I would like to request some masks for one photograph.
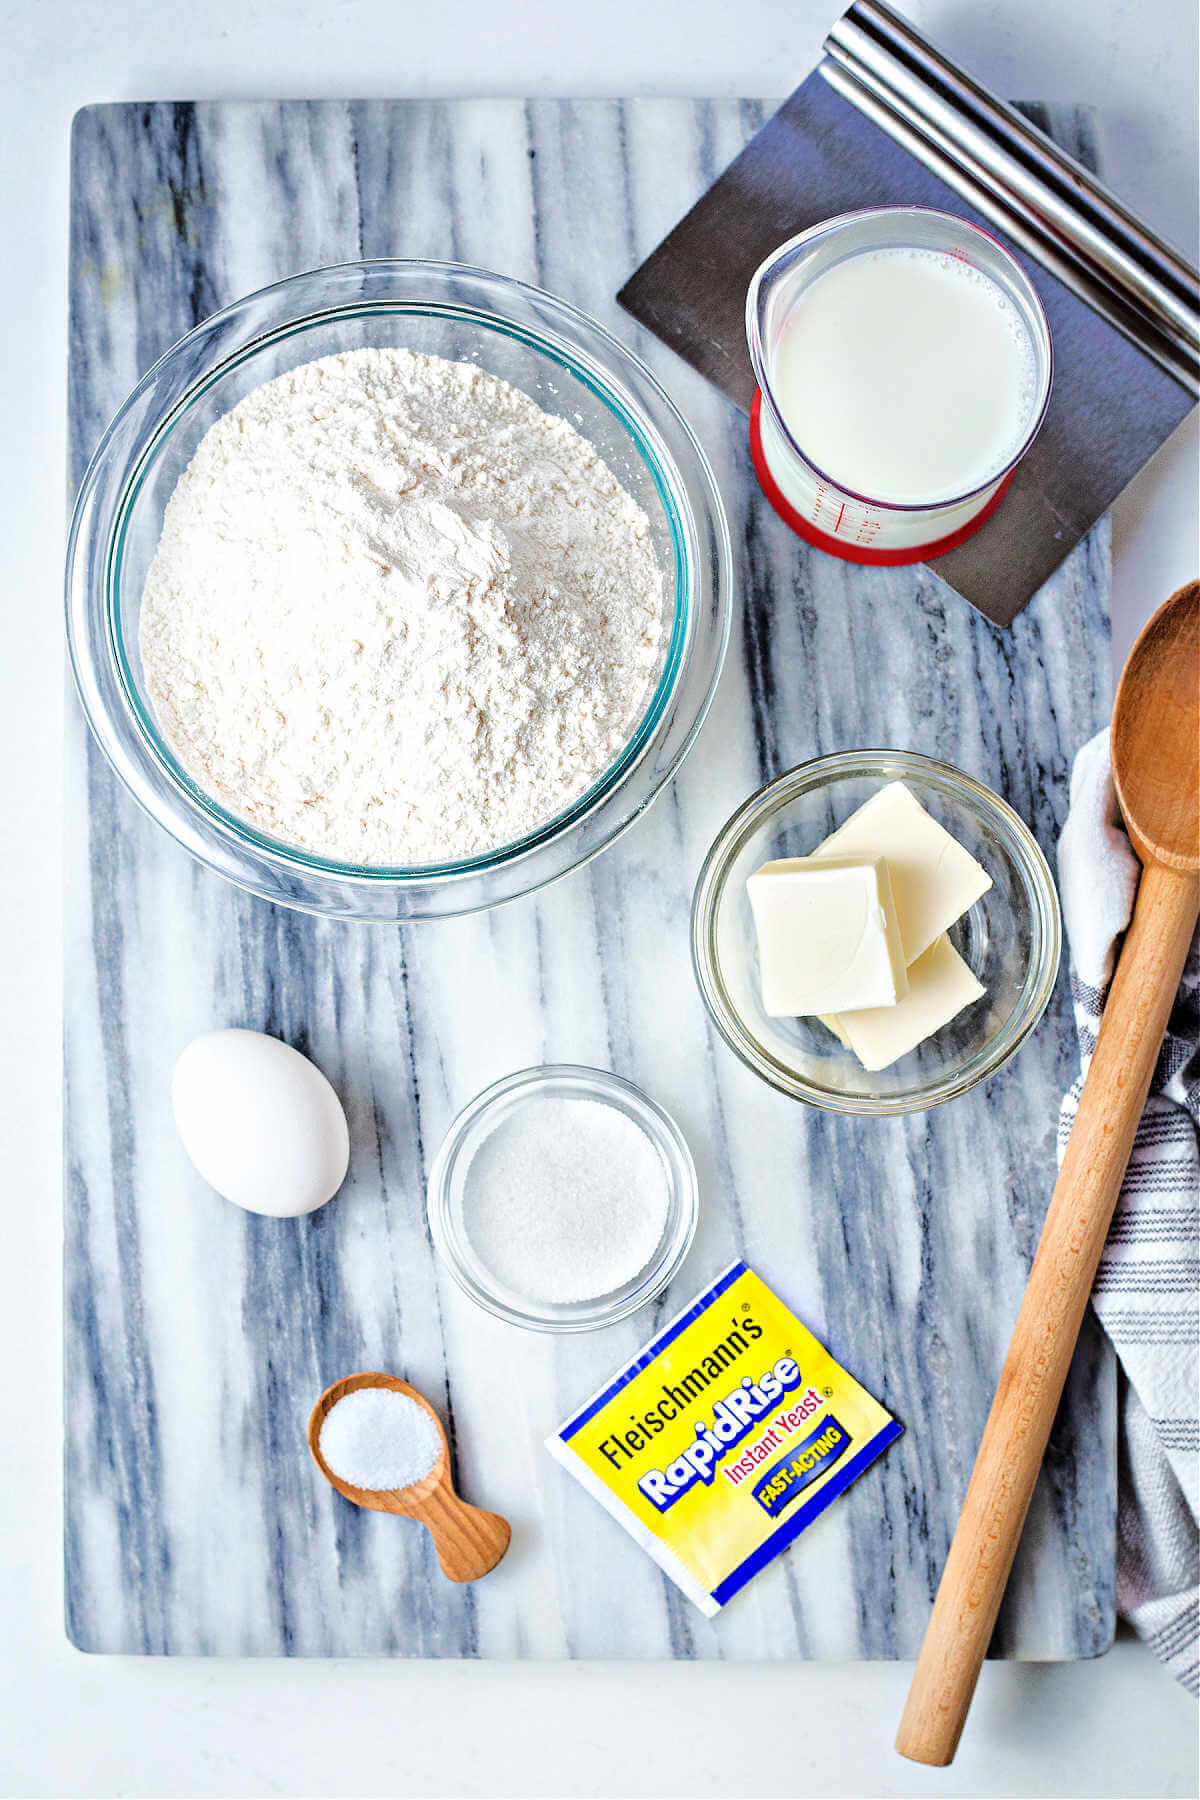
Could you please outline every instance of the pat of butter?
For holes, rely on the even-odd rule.
[[[943,934],[908,969],[909,993],[895,1005],[822,1015],[822,1022],[840,1038],[869,1072],[885,1069],[952,1020],[962,1009],[983,996],[985,989]]]
[[[903,946],[905,963],[910,966],[993,885],[991,879],[974,857],[923,808],[903,782],[895,781],[878,791],[812,853],[812,860],[857,856],[886,858]]]
[[[893,1007],[908,989],[903,950],[886,862],[879,858],[784,859],[766,864],[747,879],[747,891],[755,923],[764,1011],[772,1017]]]

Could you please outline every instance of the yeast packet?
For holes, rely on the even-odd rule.
[[[847,1373],[755,1273],[737,1260],[546,1442],[551,1454],[606,1508],[706,1616],[712,1616],[758,1572],[779,1554],[901,1434],[902,1427]]]

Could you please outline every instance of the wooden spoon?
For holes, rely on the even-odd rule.
[[[1200,907],[1200,583],[1179,590],[1151,619],[1130,654],[1116,697],[1111,744],[1116,788],[1129,834],[1144,869],[1074,1124],[919,1658],[895,1745],[901,1754],[919,1762],[944,1766],[953,1758],[989,1641],[1087,1304]]]
[[[312,1408],[307,1429],[308,1446],[321,1473],[344,1498],[361,1507],[418,1519],[430,1531],[442,1572],[453,1582],[470,1582],[488,1573],[502,1559],[510,1543],[511,1528],[503,1517],[466,1504],[456,1493],[451,1476],[449,1450],[441,1420],[426,1398],[407,1382],[382,1372],[365,1372],[347,1376],[328,1387]],[[423,1408],[435,1424],[442,1445],[432,1471],[418,1483],[399,1489],[362,1489],[340,1480],[327,1465],[320,1451],[320,1431],[328,1410],[348,1393],[366,1387],[381,1387],[403,1394]]]

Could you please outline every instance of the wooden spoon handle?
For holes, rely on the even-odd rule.
[[[1200,907],[1200,881],[1152,863],[1143,872],[1133,916],[1106,1006],[1091,1066],[918,1661],[895,1745],[902,1756],[940,1766],[952,1761],[989,1642],[1082,1321]]]
[[[511,1528],[503,1517],[466,1504],[445,1480],[422,1505],[418,1515],[430,1531],[440,1566],[448,1579],[457,1582],[473,1581],[488,1573],[504,1556],[511,1540]]]

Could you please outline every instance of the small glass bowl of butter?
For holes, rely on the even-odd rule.
[[[693,961],[702,996],[722,1036],[750,1068],[782,1092],[832,1111],[883,1115],[923,1110],[966,1092],[1002,1066],[1036,1026],[1050,999],[1058,971],[1062,933],[1057,895],[1045,858],[1028,828],[1003,800],[968,774],[919,753],[867,750],[831,755],[800,765],[750,797],[725,824],[707,856],[696,887],[692,918]],[[899,857],[890,870],[908,951],[882,941],[857,1003],[871,1010],[838,1012],[805,998],[805,1011],[789,1015],[785,996],[819,990],[823,959],[811,946],[836,932],[839,908],[853,909],[888,882],[889,843],[913,859],[907,878]],[[785,934],[790,919],[809,952],[793,964]],[[899,983],[898,1004],[874,1005],[877,982]],[[799,884],[808,913],[793,907],[792,882]]]

